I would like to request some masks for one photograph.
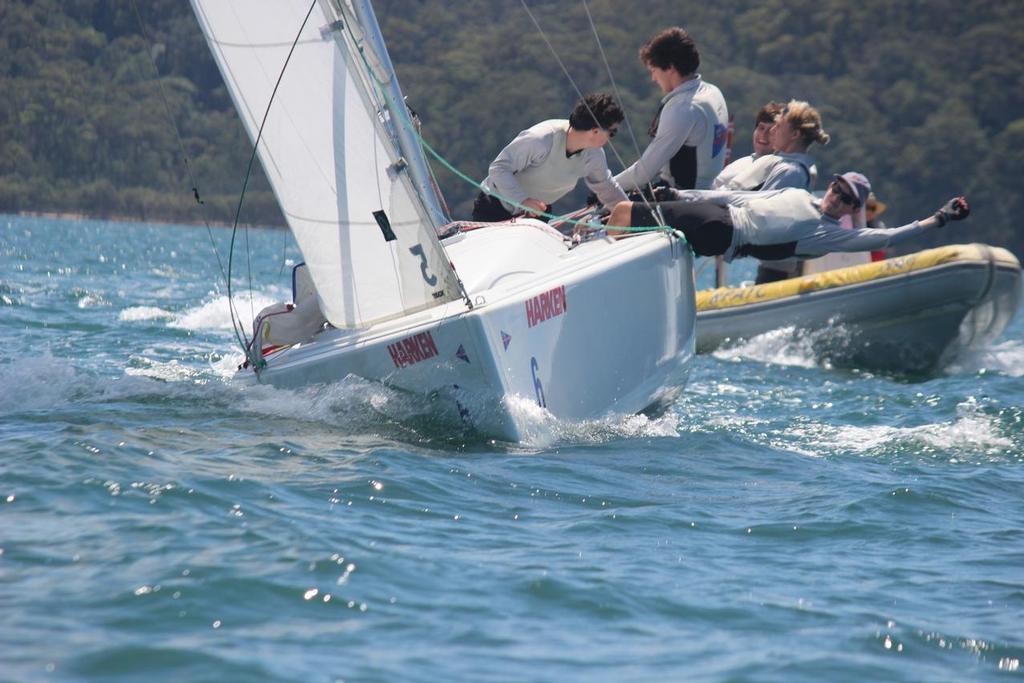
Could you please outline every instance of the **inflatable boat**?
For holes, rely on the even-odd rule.
[[[704,353],[775,330],[788,328],[810,340],[815,356],[836,366],[912,374],[932,372],[950,363],[962,350],[986,345],[1003,333],[1015,313],[1021,296],[1021,270],[1019,260],[1006,249],[979,244],[945,246],[900,257],[765,284],[704,290],[697,293],[697,353]]]

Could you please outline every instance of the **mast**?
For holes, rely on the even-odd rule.
[[[414,186],[436,230],[450,221],[442,206],[431,178],[430,172],[423,154],[421,145],[399,84],[373,9],[369,0],[350,0],[362,35],[363,43],[360,47],[366,52],[367,60],[384,93],[386,106],[390,116],[393,130]]]

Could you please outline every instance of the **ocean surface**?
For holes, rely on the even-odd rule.
[[[226,682],[487,681],[1002,681],[1024,677],[1024,320],[1017,318],[1004,338],[931,378],[915,381],[820,366],[797,334],[771,335],[695,361],[685,393],[663,416],[578,423],[546,422],[533,443],[505,444],[468,433],[423,401],[359,380],[299,392],[240,386],[229,379],[240,358],[212,239],[226,264],[229,229],[0,217],[0,682],[64,681]],[[300,256],[284,231],[252,230],[238,235],[233,290],[242,317],[290,295],[289,268]]]

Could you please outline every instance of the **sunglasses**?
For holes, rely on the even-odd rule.
[[[849,205],[856,209],[860,207],[860,203],[858,199],[845,191],[838,181],[833,181],[831,184],[831,188],[833,192],[842,203]]]
[[[602,129],[602,130],[607,133],[609,139],[614,138],[619,130],[618,127],[610,127],[612,128]]]

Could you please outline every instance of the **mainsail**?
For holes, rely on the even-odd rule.
[[[401,96],[390,70],[390,61],[363,38],[380,34],[368,4],[357,13],[337,0],[192,0],[193,8],[248,133],[254,142],[266,115],[258,146],[260,159],[317,287],[320,308],[335,327],[360,327],[461,298],[461,287],[437,238],[436,229],[442,219],[432,196],[424,197],[410,176],[411,164],[422,163],[420,148],[400,147],[397,134],[408,119],[407,111],[390,111],[385,104]]]

